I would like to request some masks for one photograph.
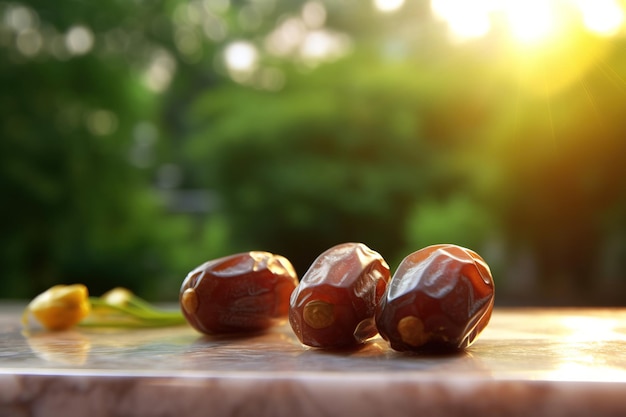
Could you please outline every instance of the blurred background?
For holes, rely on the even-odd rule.
[[[340,242],[359,241],[384,255],[393,270],[404,256],[426,245],[447,242],[470,247],[487,259],[495,278],[499,305],[625,305],[626,301],[626,5],[625,0],[110,0],[96,3],[84,0],[0,1],[0,298],[28,299],[56,284],[85,283],[94,296],[121,285],[150,300],[176,300],[182,279],[195,266],[210,259],[248,250],[267,250],[289,257],[301,277],[319,253]]]

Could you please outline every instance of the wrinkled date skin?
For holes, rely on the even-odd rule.
[[[183,314],[189,323],[198,331],[208,334],[216,334],[259,331],[269,328],[281,319],[286,319],[288,312],[290,295],[298,283],[297,275],[291,263],[284,257],[261,251],[253,251],[220,258],[204,263],[189,273],[182,283],[179,299]]]
[[[390,277],[389,267],[381,255],[360,243],[345,243],[330,248],[317,258],[302,278],[296,290],[292,293],[289,312],[289,321],[295,334],[304,345],[321,348],[342,348],[355,346],[376,335],[374,318],[378,302],[382,296]]]
[[[448,244],[443,244],[426,247],[407,256],[401,263],[389,283],[377,310],[376,323],[381,336],[388,341],[393,349],[399,351],[424,351],[437,352],[461,350],[471,345],[490,320],[494,302],[494,283],[488,264],[474,251],[459,246]]]

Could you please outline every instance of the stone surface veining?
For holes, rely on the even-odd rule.
[[[76,329],[55,333],[34,330],[26,335],[19,325],[20,307],[2,306],[0,310],[0,416],[119,417],[168,416],[340,416],[491,416],[617,416],[626,414],[626,309],[496,309],[490,325],[472,347],[458,354],[442,356],[405,354],[392,351],[381,338],[375,337],[358,350],[322,351],[302,346],[286,323],[267,332],[245,337],[210,337],[201,335],[187,326],[146,330]]]

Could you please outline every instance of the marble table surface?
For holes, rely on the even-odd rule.
[[[626,309],[496,309],[490,324],[475,344],[462,353],[444,356],[414,355],[392,351],[383,339],[375,338],[358,350],[326,352],[301,346],[286,323],[264,334],[234,338],[203,336],[186,325],[160,329],[124,330],[79,328],[62,332],[34,331],[26,335],[20,325],[21,306],[0,304],[0,416],[89,416],[218,416],[391,416],[626,416]]]

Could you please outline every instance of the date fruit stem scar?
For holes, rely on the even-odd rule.
[[[187,288],[183,293],[181,299],[181,304],[184,310],[190,314],[194,313],[197,309],[199,304],[198,300],[197,293],[193,288]]]
[[[412,316],[407,316],[398,321],[397,329],[402,341],[412,346],[422,346],[430,339],[429,335],[425,333],[423,322],[418,317]]]
[[[333,304],[318,300],[314,300],[305,305],[303,311],[303,319],[309,326],[315,329],[322,329],[328,327],[335,321]]]

